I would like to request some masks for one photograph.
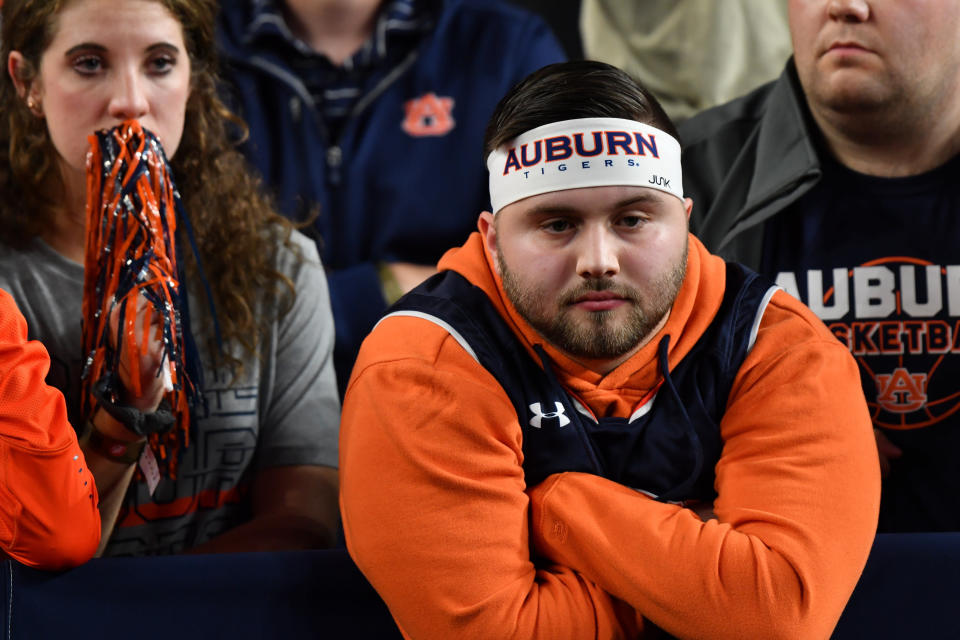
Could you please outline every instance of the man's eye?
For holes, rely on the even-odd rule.
[[[73,64],[73,68],[78,72],[85,75],[92,75],[98,72],[102,67],[102,60],[96,56],[89,55],[80,57],[74,60]]]
[[[556,233],[562,233],[573,227],[567,220],[552,220],[543,225],[543,229],[549,232]]]
[[[644,220],[643,216],[635,215],[629,215],[621,218],[619,222],[621,226],[632,228],[637,227],[643,224]]]

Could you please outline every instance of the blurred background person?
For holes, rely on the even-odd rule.
[[[658,96],[664,108],[674,121],[681,121],[706,108],[725,102],[775,78],[791,53],[786,4],[783,0],[637,0],[630,2],[619,0],[582,0],[580,22],[585,57],[609,63],[626,71]]]
[[[314,217],[312,230],[327,269],[336,328],[336,364],[340,388],[344,389],[360,343],[389,304],[435,271],[435,263],[447,249],[461,244],[474,227],[473,212],[488,206],[485,168],[474,150],[480,148],[484,127],[499,97],[529,72],[565,58],[561,48],[541,18],[500,0],[240,0],[223,4],[218,33],[231,93],[251,130],[244,151],[276,193],[282,213],[297,221]]]
[[[862,382],[872,416],[885,475],[879,526],[881,531],[960,531],[960,469],[955,458],[960,446],[960,325],[960,275],[956,247],[960,232],[960,190],[955,179],[960,163],[960,9],[956,3],[901,0],[790,0],[788,4],[794,54],[780,78],[745,96],[700,114],[682,125],[686,192],[695,202],[690,228],[715,252],[758,269],[808,305],[850,349],[860,364]]]

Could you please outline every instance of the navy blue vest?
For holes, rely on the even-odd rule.
[[[527,486],[533,486],[554,472],[575,471],[595,474],[645,492],[663,501],[708,500],[714,499],[714,469],[722,448],[719,425],[734,378],[752,344],[762,312],[774,289],[755,273],[739,265],[728,263],[724,299],[714,320],[688,354],[672,371],[667,371],[669,335],[662,337],[657,351],[662,383],[654,398],[630,418],[594,418],[558,383],[548,356],[539,345],[534,346],[542,363],[533,360],[482,290],[453,271],[440,272],[399,300],[387,314],[421,316],[443,327],[498,380],[514,405],[523,434],[523,465]]]

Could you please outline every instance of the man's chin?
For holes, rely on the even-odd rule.
[[[619,318],[617,312],[604,311],[590,313],[586,319],[566,317],[566,322],[555,324],[542,334],[546,339],[566,353],[578,359],[601,360],[617,359],[635,349],[644,339],[646,328],[627,317]]]
[[[858,67],[847,67],[834,70],[830,75],[829,80],[818,92],[819,103],[832,111],[842,114],[866,114],[883,111],[894,99],[894,92],[879,74],[875,71]]]
[[[554,344],[563,352],[572,358],[591,368],[602,369],[604,364],[621,361],[628,355],[636,351],[641,343],[639,340],[614,344],[610,343],[578,344]]]

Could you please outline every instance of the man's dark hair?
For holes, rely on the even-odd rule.
[[[582,60],[548,65],[533,73],[512,88],[499,102],[487,126],[484,138],[484,162],[490,152],[520,135],[536,127],[568,119],[606,117],[628,119],[651,125],[679,139],[674,125],[654,96],[622,70],[602,62]]]

